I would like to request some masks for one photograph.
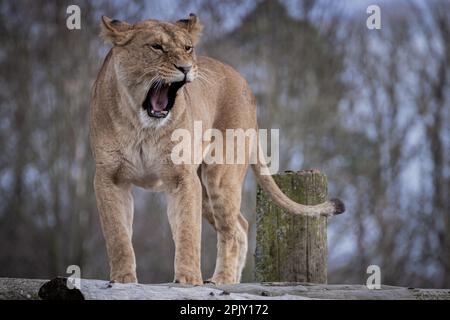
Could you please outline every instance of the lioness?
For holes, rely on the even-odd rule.
[[[171,151],[176,143],[170,138],[175,129],[182,128],[192,132],[194,121],[202,121],[203,131],[213,127],[223,132],[227,129],[257,129],[255,99],[247,83],[233,68],[208,57],[196,57],[195,46],[199,39],[202,27],[195,15],[191,14],[188,18],[173,23],[153,20],[147,20],[133,25],[106,17],[101,18],[101,37],[113,45],[104,62],[93,88],[91,103],[91,142],[96,168],[94,183],[96,197],[110,264],[110,279],[119,282],[137,282],[135,256],[132,245],[133,199],[131,189],[135,185],[155,191],[164,191],[168,204],[168,216],[175,245],[175,282],[194,284],[203,284],[200,263],[201,226],[202,216],[210,222],[218,233],[217,256],[215,271],[210,281],[217,284],[239,283],[246,256],[248,223],[240,211],[242,185],[248,164],[174,164],[171,160]],[[296,214],[315,216],[330,216],[344,211],[343,203],[338,200],[332,200],[316,206],[306,206],[295,203],[282,193],[270,175],[261,175],[260,170],[264,165],[259,163],[252,166],[259,182],[276,203],[285,209]]]

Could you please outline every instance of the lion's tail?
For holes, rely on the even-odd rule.
[[[258,164],[252,164],[252,168],[254,172],[258,182],[263,189],[271,198],[275,203],[285,210],[295,214],[306,216],[331,216],[343,213],[345,209],[344,203],[338,199],[332,199],[318,205],[303,205],[295,202],[285,195],[280,189],[270,174],[266,175],[261,174],[261,170],[268,172],[267,166],[258,161]]]

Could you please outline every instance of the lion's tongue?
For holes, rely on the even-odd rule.
[[[155,111],[162,111],[167,107],[168,103],[168,94],[169,86],[165,85],[160,88],[156,90],[152,90],[151,95],[151,101],[152,109]]]

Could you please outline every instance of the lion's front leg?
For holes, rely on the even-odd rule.
[[[201,201],[201,184],[198,177],[194,171],[187,176],[178,176],[169,180],[171,186],[167,192],[168,206],[168,215],[174,241],[175,245],[175,273],[174,280],[175,282],[199,285],[203,283],[202,280],[200,262],[201,264],[201,224],[202,220]]]
[[[128,184],[120,184],[114,183],[107,172],[97,168],[94,181],[94,185],[97,202],[102,228],[106,243],[110,267],[110,279],[117,282],[124,283],[132,283],[137,282],[135,256],[131,241],[132,235],[133,205],[133,199],[131,191],[131,186]]]

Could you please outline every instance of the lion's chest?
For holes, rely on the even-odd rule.
[[[153,144],[144,141],[136,144],[130,144],[124,147],[123,152],[123,159],[121,167],[120,178],[140,187],[157,191],[162,188],[163,183],[162,182],[161,176],[164,169],[167,157],[164,150]]]

